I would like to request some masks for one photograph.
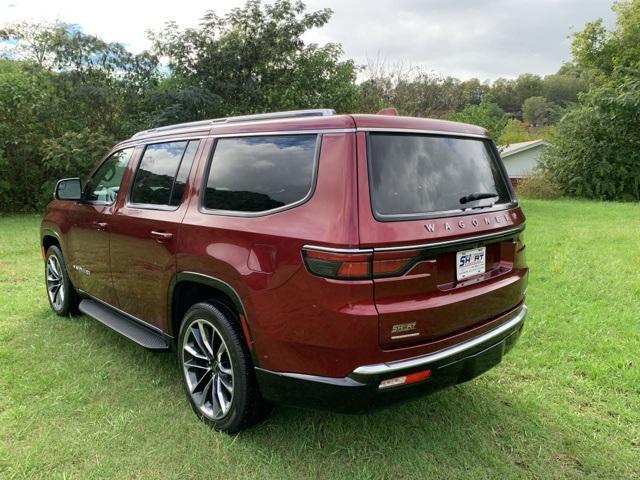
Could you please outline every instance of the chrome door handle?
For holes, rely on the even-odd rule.
[[[108,227],[108,223],[106,222],[100,222],[96,221],[91,223],[91,225],[94,229],[102,231],[106,231]]]
[[[173,234],[168,232],[160,231],[150,231],[150,236],[160,242],[163,242],[171,240],[173,238]]]

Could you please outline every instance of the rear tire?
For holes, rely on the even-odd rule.
[[[254,373],[254,367],[240,327],[233,313],[223,305],[211,302],[194,304],[185,314],[179,333],[177,353],[185,391],[195,413],[207,424],[217,430],[232,434],[255,423],[264,411],[264,403],[261,399]]]
[[[67,316],[78,312],[79,297],[70,280],[62,253],[59,247],[54,245],[48,248],[45,258],[45,282],[47,290],[47,295],[51,309],[59,316]]]

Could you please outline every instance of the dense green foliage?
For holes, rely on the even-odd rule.
[[[343,57],[340,45],[305,44],[302,36],[310,29],[323,27],[331,17],[330,9],[309,12],[300,1],[280,0],[264,6],[259,0],[251,0],[222,17],[209,10],[197,27],[184,29],[171,22],[161,31],[149,33],[153,49],[135,56],[119,43],[109,43],[83,32],[76,26],[61,23],[49,24],[16,23],[0,28],[0,211],[38,210],[50,199],[52,186],[56,178],[86,174],[111,144],[143,128],[221,116],[302,108],[333,108],[339,112],[374,112],[392,105],[405,115],[454,119],[484,126],[500,144],[512,143],[546,137],[559,118],[563,118],[556,148],[551,150],[546,164],[566,194],[611,198],[637,198],[634,141],[637,136],[633,117],[640,46],[639,20],[640,0],[617,3],[618,28],[608,32],[600,21],[592,22],[574,36],[573,60],[551,75],[524,74],[515,79],[500,78],[492,82],[439,76],[419,68],[375,62],[362,67]]]
[[[545,199],[547,200],[560,198],[562,195],[562,191],[556,183],[554,179],[544,171],[538,170],[520,180],[515,189],[518,196],[535,199]]]
[[[554,146],[546,151],[543,166],[560,186],[565,194],[608,200],[640,200],[640,0],[617,2],[614,7],[617,13],[617,27],[611,31],[606,30],[601,21],[591,22],[574,37],[573,52],[576,63],[584,70],[589,71],[595,80],[595,84],[588,93],[580,95],[579,105],[564,116],[552,141]]]
[[[261,479],[373,480],[394,479],[639,479],[638,442],[640,438],[640,370],[638,366],[640,273],[637,267],[637,250],[640,233],[640,205],[583,201],[534,201],[525,199],[521,202],[527,218],[527,260],[531,269],[527,299],[530,310],[521,339],[499,366],[470,382],[434,394],[361,415],[343,415],[278,406],[270,419],[234,437],[214,432],[197,419],[185,398],[174,354],[149,352],[88,317],[58,318],[49,309],[43,284],[43,264],[36,241],[40,219],[36,215],[0,216],[0,384],[0,479]]]
[[[492,101],[486,96],[485,96],[479,105],[468,105],[462,111],[454,113],[450,117],[452,120],[481,126],[487,129],[492,137],[497,139],[502,133],[508,122],[508,117],[498,104]]]

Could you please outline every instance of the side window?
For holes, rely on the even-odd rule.
[[[133,148],[128,148],[116,152],[106,159],[89,180],[84,189],[86,201],[97,202],[108,204],[112,204],[115,200],[117,196],[125,169],[133,151]]]
[[[230,138],[218,139],[209,170],[203,207],[210,209],[243,212],[262,212],[292,204],[305,199],[311,190],[314,174],[316,146],[318,136],[314,134],[299,134]]]
[[[131,192],[130,202],[134,204],[161,205],[169,205],[176,206],[180,203],[186,182],[199,142],[198,140],[152,144],[147,146],[138,167]]]

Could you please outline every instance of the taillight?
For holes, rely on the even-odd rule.
[[[375,252],[371,250],[333,251],[318,249],[311,247],[304,247],[302,253],[306,267],[313,274],[329,278],[352,280],[377,278],[403,275],[414,264],[418,256],[418,250],[407,250],[384,252]]]
[[[347,252],[333,252],[320,250],[316,250],[309,248],[303,248],[303,257],[308,270],[312,273],[323,277],[354,280],[359,279],[367,279],[371,278],[371,252],[361,252],[357,251],[353,253]]]

